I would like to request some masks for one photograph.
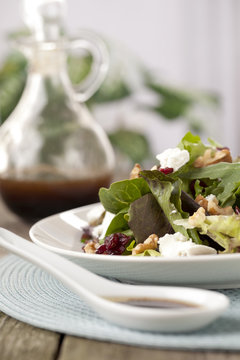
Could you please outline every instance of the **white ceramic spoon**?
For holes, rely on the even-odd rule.
[[[134,285],[124,284],[111,281],[94,274],[87,270],[62,257],[36,245],[5,229],[0,228],[0,246],[1,246],[25,259],[30,261],[54,276],[75,293],[79,295],[83,300],[103,318],[113,323],[130,328],[149,331],[172,332],[190,331],[198,329],[208,324],[217,318],[227,307],[229,302],[227,297],[219,293],[206,290],[189,288],[177,287]],[[108,300],[105,298],[118,298],[163,299],[170,301],[187,303],[195,305],[194,307],[167,309],[131,306],[126,304],[121,304],[115,301]]]

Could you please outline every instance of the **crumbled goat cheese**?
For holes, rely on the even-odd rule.
[[[178,148],[170,148],[159,154],[156,157],[158,161],[159,159],[161,168],[173,168],[175,172],[176,171],[189,161],[190,158],[189,153],[187,150],[181,150]]]
[[[97,204],[97,205],[93,207],[90,211],[88,211],[86,215],[88,223],[92,223],[98,220],[103,214],[105,210],[102,204]]]
[[[193,243],[191,239],[189,240],[183,235],[179,232],[178,232],[174,234],[167,234],[159,239],[158,244],[159,242],[159,250],[160,252],[163,257],[178,257],[196,255],[215,254],[217,253],[215,249],[204,245],[201,245]]]
[[[108,227],[110,224],[115,215],[116,214],[111,213],[107,211],[103,219],[103,220],[102,224],[98,225],[99,226],[94,227],[92,232],[93,236],[100,237],[98,238],[103,239],[108,228]]]
[[[206,197],[207,202],[208,201],[212,201],[216,200],[216,196],[212,194],[211,194],[207,196]]]

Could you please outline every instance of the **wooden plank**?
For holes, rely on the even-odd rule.
[[[62,336],[56,333],[40,329],[16,320],[0,312],[0,360],[23,360],[53,360],[57,359]],[[0,226],[12,231],[28,239],[29,239],[28,232],[31,224],[25,223],[7,209],[4,204],[0,200]],[[7,253],[5,250],[0,248],[0,257]]]
[[[8,209],[3,203],[0,196],[0,227],[3,227],[18,234],[18,235],[22,236],[27,239],[30,239],[29,234],[30,224],[24,222],[19,218],[11,212]],[[6,250],[0,247],[0,257],[7,254]]]
[[[176,351],[163,350],[148,348],[144,348],[111,343],[107,342],[103,342],[68,336],[65,336],[62,345],[58,360],[107,360],[144,360],[148,359],[155,360],[197,360],[239,360],[239,353],[219,352]]]
[[[53,360],[57,359],[61,337],[61,335],[53,332],[39,329],[9,317],[1,312],[0,314],[0,359],[3,360],[48,360]]]

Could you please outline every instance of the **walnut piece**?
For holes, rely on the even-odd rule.
[[[202,195],[198,195],[195,199],[196,202],[207,211],[208,211],[208,200],[204,197]]]
[[[205,167],[211,165],[221,162],[227,162],[232,163],[232,158],[229,149],[225,148],[223,148],[223,149],[215,151],[211,149],[208,149],[205,151],[203,156],[199,156],[195,161],[193,165],[194,167],[199,168]]]
[[[96,253],[97,248],[99,247],[99,243],[93,240],[90,241],[85,245],[83,249],[85,253],[93,254]]]
[[[198,195],[195,200],[198,204],[202,207],[211,215],[230,215],[234,214],[234,211],[231,206],[228,206],[223,208],[218,205],[218,199],[214,196],[209,196],[209,198],[205,198],[201,195]]]
[[[190,217],[189,218],[188,222],[190,226],[196,227],[200,226],[204,221],[206,217],[205,213],[205,209],[203,207],[199,207],[199,209]]]
[[[142,170],[140,164],[136,163],[133,168],[130,174],[130,179],[132,179],[139,178],[139,174]]]
[[[158,245],[158,241],[159,239],[157,235],[155,234],[151,234],[144,242],[137,245],[132,251],[132,255],[136,255],[141,253],[145,251],[146,250],[156,250]]]

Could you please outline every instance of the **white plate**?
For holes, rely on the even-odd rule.
[[[96,204],[92,204],[48,217],[38,222],[31,227],[30,232],[30,236],[34,243],[62,255],[74,258],[74,261],[88,269],[98,274],[116,278],[123,281],[137,282],[151,284],[176,285],[202,287],[215,289],[220,288],[235,288],[240,287],[240,254],[208,255],[195,256],[180,258],[141,257],[88,254],[82,252],[81,233],[81,228],[87,225],[86,214]]]

